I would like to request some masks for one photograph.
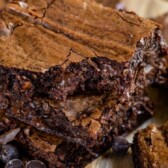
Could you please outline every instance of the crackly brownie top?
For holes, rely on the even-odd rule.
[[[146,168],[167,168],[168,166],[168,123],[167,123],[161,127],[157,127],[154,125],[149,126],[145,129],[139,132],[138,133],[135,138],[136,140],[135,148],[136,148],[140,149],[136,151],[139,152],[135,155],[140,158],[136,158],[140,160],[141,166],[139,167]]]
[[[144,44],[143,38],[151,36],[151,34],[158,26],[156,23],[139,17],[135,14],[130,12],[120,11],[104,7],[96,3],[87,0],[83,1],[82,0],[46,1],[39,1],[41,0],[34,1],[30,0],[24,1],[10,1],[6,9],[7,12],[1,12],[0,25],[0,64],[22,68],[28,68],[31,70],[41,71],[57,64],[60,65],[66,62],[78,62],[88,57],[95,57],[99,56],[106,57],[112,60],[116,60],[119,62],[125,62],[130,60],[134,56],[138,41],[142,40],[142,44]]]

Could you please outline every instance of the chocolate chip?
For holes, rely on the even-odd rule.
[[[130,146],[130,144],[124,137],[120,136],[116,137],[115,137],[112,144],[112,149],[114,153],[124,155],[122,154],[126,154]]]
[[[12,145],[8,144],[7,145],[3,145],[1,148],[0,153],[0,160],[5,163],[6,163],[13,159],[17,159],[18,157],[18,151],[16,147]]]
[[[24,166],[23,162],[21,160],[17,159],[12,159],[14,160],[10,160],[6,165],[5,168],[23,168]]]
[[[37,160],[33,160],[28,162],[27,161],[26,168],[46,168],[45,164],[42,162]]]

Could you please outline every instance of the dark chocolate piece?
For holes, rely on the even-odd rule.
[[[116,136],[113,140],[112,147],[113,152],[118,155],[122,155],[126,154],[128,150],[131,145],[124,137],[120,136],[117,137]]]
[[[22,161],[18,159],[12,159],[14,160],[10,160],[5,166],[5,168],[24,168],[24,165]]]
[[[28,162],[27,161],[26,168],[35,168],[33,167],[40,168],[46,168],[45,164],[42,162],[37,160],[33,160]]]
[[[13,159],[18,159],[18,154],[19,156],[17,148],[15,146],[8,144],[4,145],[0,148],[0,160],[5,163],[6,163]]]

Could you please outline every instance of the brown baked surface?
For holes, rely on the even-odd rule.
[[[52,3],[48,1],[42,3],[39,1],[27,1],[27,8],[22,8],[19,4],[20,1],[14,1],[8,5],[8,10],[11,13],[16,13],[24,18],[29,18],[29,20],[43,26],[44,27],[34,26],[33,24],[28,26],[26,22],[18,17],[2,15],[4,20],[1,24],[5,31],[6,30],[5,26],[12,23],[15,27],[8,36],[1,38],[1,51],[0,55],[1,61],[5,65],[12,67],[28,68],[28,69],[41,71],[47,69],[52,66],[63,63],[69,55],[70,62],[78,62],[87,57],[103,56],[118,62],[125,62],[131,60],[137,46],[137,42],[143,37],[149,37],[154,29],[158,28],[157,24],[145,19],[139,17],[133,13],[123,12],[107,8],[104,8],[100,5],[94,2],[88,1],[75,0],[71,1],[67,0],[61,1],[55,1]],[[13,52],[17,56],[17,62],[13,56]],[[22,37],[24,34],[24,42]],[[8,54],[8,58],[4,57]],[[75,51],[70,53],[70,50]]]

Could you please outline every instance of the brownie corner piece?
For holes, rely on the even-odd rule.
[[[133,157],[135,168],[163,168],[167,168],[168,166],[168,123],[165,123],[163,126],[159,127],[158,127],[155,125],[151,125],[144,129],[139,131],[135,134],[132,147]]]

